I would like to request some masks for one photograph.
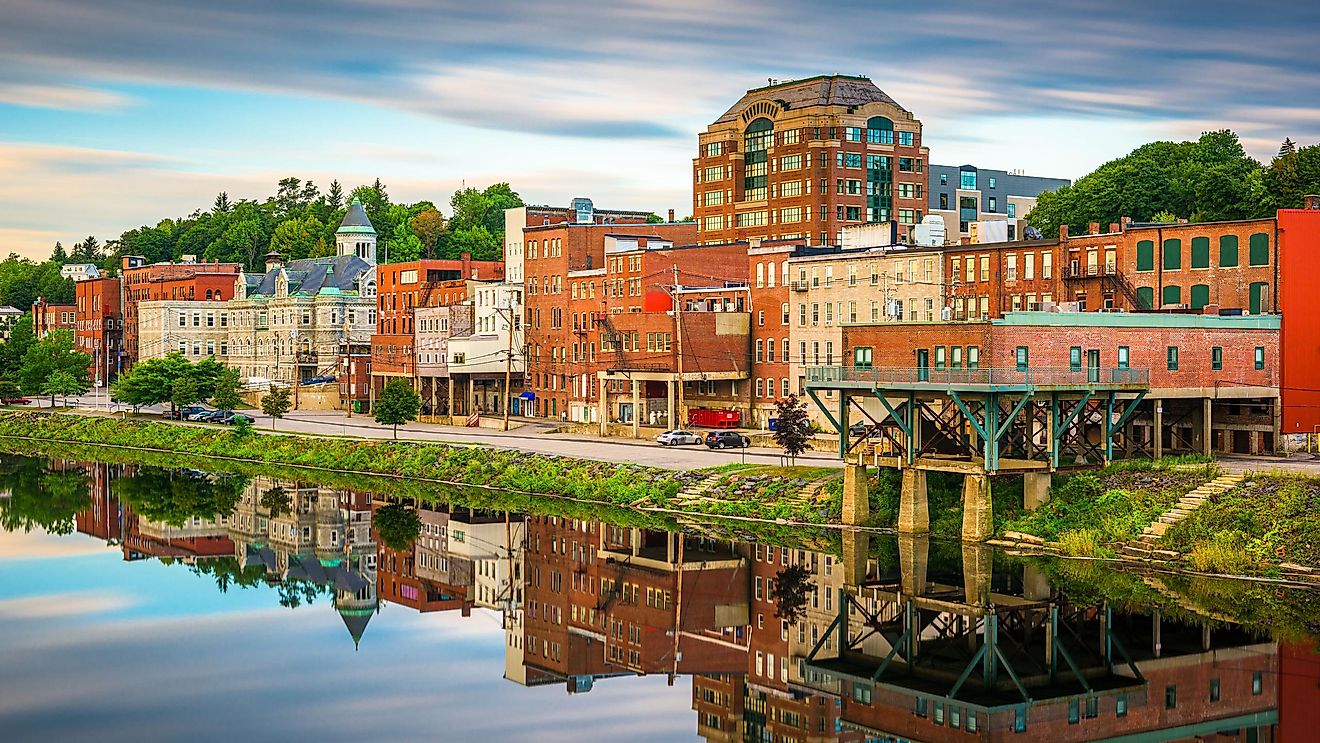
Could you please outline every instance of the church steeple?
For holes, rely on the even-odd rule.
[[[372,265],[376,265],[376,244],[377,234],[359,199],[354,196],[335,235],[338,256],[354,255]]]

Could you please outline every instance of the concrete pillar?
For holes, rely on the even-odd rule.
[[[856,588],[866,581],[868,571],[869,536],[865,531],[851,530],[844,530],[842,535],[844,582],[845,587]]]
[[[989,476],[981,474],[968,474],[964,476],[963,497],[963,507],[964,511],[962,537],[963,541],[982,542],[993,536],[991,483]]]
[[[467,398],[468,402],[472,407],[468,412],[469,414],[477,412],[475,393],[475,379],[469,374],[468,381],[468,393]]]
[[[454,381],[452,377],[448,377],[446,385],[447,406],[446,410],[450,418],[450,423],[453,424],[453,419],[456,414],[454,407]]]
[[[1158,399],[1152,401],[1153,409],[1153,444],[1154,458],[1159,460],[1163,455],[1163,419],[1162,400]]]
[[[855,464],[844,464],[844,481],[842,511],[842,518],[844,525],[862,525],[869,518],[869,484],[865,465]]]
[[[1271,402],[1273,416],[1272,425],[1272,437],[1273,451],[1268,453],[1273,453],[1284,449],[1282,438],[1282,420],[1281,399],[1276,396]]]
[[[965,600],[967,604],[974,606],[983,606],[988,604],[992,573],[993,551],[988,545],[964,541],[962,548]]]
[[[600,435],[604,436],[608,435],[608,404],[607,381],[603,376],[599,380],[598,414]]]
[[[1023,567],[1023,582],[1024,598],[1031,601],[1040,601],[1047,600],[1050,596],[1050,586],[1048,576],[1035,565],[1028,564]]]
[[[1026,510],[1033,511],[1050,500],[1050,489],[1052,481],[1051,473],[1045,472],[1043,473],[1029,473],[1024,475],[1024,506]]]
[[[631,397],[633,414],[632,415],[632,437],[636,439],[640,437],[640,421],[641,417],[640,402],[640,382],[634,378],[631,382]]]
[[[672,379],[666,381],[667,415],[667,421],[666,426],[671,429],[679,429],[684,428],[684,425],[678,422],[675,413],[675,383]]]
[[[927,584],[930,540],[928,536],[900,534],[898,538],[900,565],[900,589],[903,594],[911,596],[920,596],[924,594]]]
[[[1212,455],[1214,450],[1212,418],[1212,398],[1203,398],[1202,405],[1202,453],[1208,457]]]
[[[1161,613],[1157,608],[1152,615],[1152,653],[1155,658],[1162,658],[1162,618]]]
[[[902,534],[929,534],[929,507],[927,495],[926,471],[909,468],[902,470],[898,532]]]

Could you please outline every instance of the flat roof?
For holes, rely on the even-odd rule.
[[[1280,326],[1280,315],[1227,315],[1181,314],[1150,312],[1069,312],[1019,311],[1005,313],[1003,318],[991,320],[991,325],[1022,326],[1107,327],[1130,328],[1186,328],[1209,329],[1217,328],[1278,330]]]

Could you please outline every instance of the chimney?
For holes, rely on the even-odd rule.
[[[1069,227],[1066,223],[1059,226],[1059,242],[1067,242],[1069,235]]]
[[[1308,194],[1303,197],[1303,209],[1310,210],[1320,210],[1320,195],[1314,194]]]
[[[1129,228],[1133,221],[1131,217],[1125,216],[1121,218],[1121,227],[1124,232]]]
[[[282,256],[276,251],[271,251],[265,255],[265,268],[267,272],[280,268],[283,264]]]
[[[1109,223],[1108,230],[1108,234],[1116,234],[1120,232],[1120,227],[1119,223]]]
[[[668,223],[675,223],[675,210],[671,207],[668,211]]]
[[[1100,223],[1096,222],[1092,222],[1088,224],[1088,235],[1098,235],[1100,232]]]

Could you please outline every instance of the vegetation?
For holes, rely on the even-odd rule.
[[[791,394],[786,398],[776,402],[776,409],[777,420],[773,438],[776,444],[781,447],[794,465],[796,457],[806,451],[809,447],[812,436],[812,429],[805,402],[798,399],[796,395]]]
[[[417,392],[404,380],[396,379],[386,384],[377,400],[372,405],[373,418],[382,425],[393,426],[393,437],[397,440],[398,426],[416,420],[421,408],[421,399]]]
[[[67,379],[61,376],[62,386],[75,388],[84,385],[82,392],[90,388],[90,367],[93,359],[87,354],[76,350],[72,332],[65,330],[51,331],[42,339],[32,342],[25,352],[18,372],[20,385],[25,393],[34,395],[47,394],[46,387],[52,375],[62,371],[75,378],[75,384],[67,384]]]
[[[1241,572],[1280,562],[1291,562],[1320,567],[1320,521],[1315,515],[1320,509],[1320,479],[1295,476],[1253,475],[1231,491],[1212,494],[1206,503],[1168,531],[1160,541],[1163,546],[1186,553],[1194,565],[1236,568],[1212,572]]]
[[[211,396],[211,404],[220,411],[231,412],[243,406],[243,401],[240,395],[242,386],[238,369],[225,368],[216,379],[214,390]]]
[[[42,393],[50,396],[53,408],[56,395],[62,398],[67,407],[67,396],[72,395],[80,395],[90,390],[90,383],[85,379],[81,379],[71,371],[64,369],[57,369],[48,376],[42,388]]]
[[[808,568],[800,563],[795,563],[783,569],[777,573],[771,595],[776,604],[775,617],[786,621],[790,624],[796,624],[804,618],[810,594],[814,588]]]
[[[247,478],[231,476],[214,476],[192,470],[177,470],[143,466],[133,476],[115,479],[112,487],[117,497],[131,505],[138,514],[147,519],[179,527],[195,517],[213,521],[231,514],[238,503],[247,484]]]
[[[177,351],[160,358],[146,359],[135,364],[127,371],[121,374],[111,386],[112,394],[117,401],[132,406],[135,410],[141,407],[169,402],[174,409],[191,404],[211,396],[215,390],[217,382],[226,369],[212,357],[193,363]]]
[[[392,503],[376,509],[372,516],[373,527],[380,542],[392,549],[399,551],[405,551],[410,549],[420,533],[421,525],[420,518],[416,510],[399,503]]]
[[[262,493],[259,500],[261,507],[267,510],[272,518],[276,518],[282,514],[291,513],[292,507],[292,498],[283,487],[274,487]]]
[[[1267,167],[1248,156],[1232,130],[1206,132],[1196,141],[1150,143],[1106,164],[1068,186],[1041,195],[1027,219],[1047,236],[1056,234],[1059,226],[1066,223],[1074,234],[1083,234],[1090,221],[1107,225],[1128,216],[1137,222],[1187,220],[1198,222],[1266,217],[1279,208],[1299,208],[1303,194],[1320,191],[1320,145],[1298,148],[1288,139]]]
[[[75,514],[90,504],[88,477],[81,467],[62,467],[43,459],[19,456],[6,456],[0,460],[0,474],[8,491],[7,497],[0,498],[0,530],[29,532],[35,528],[54,534],[68,534],[73,531]]]
[[[268,393],[260,399],[262,412],[271,417],[271,427],[274,431],[276,420],[282,418],[292,407],[291,391],[286,387],[272,387]]]

